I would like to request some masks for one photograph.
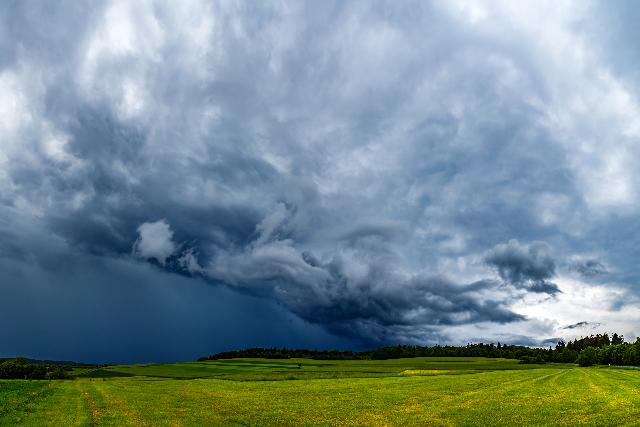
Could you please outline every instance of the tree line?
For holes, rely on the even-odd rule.
[[[16,358],[14,359],[6,359],[0,363],[0,379],[59,379],[68,378],[67,372],[70,368],[62,365],[33,362],[25,358]]]
[[[550,363],[577,363],[582,366],[601,364],[640,366],[640,337],[633,343],[626,343],[622,335],[604,333],[584,337],[566,342],[561,339],[554,347],[542,348],[514,345],[476,343],[463,346],[424,346],[402,345],[388,346],[366,351],[317,350],[277,348],[251,348],[242,350],[222,352],[199,358],[198,361],[238,358],[257,358],[276,359],[303,358],[323,360],[378,360],[419,357],[480,357],[518,359],[523,363],[541,364]]]

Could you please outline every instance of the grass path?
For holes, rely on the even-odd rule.
[[[47,426],[52,424],[68,426],[85,425],[91,425],[89,413],[82,398],[80,382],[70,381],[38,381],[16,380],[0,380],[0,426],[27,425]]]

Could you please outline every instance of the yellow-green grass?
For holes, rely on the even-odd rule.
[[[401,375],[407,365],[399,361],[385,361],[380,364],[397,368],[396,374],[366,378],[358,377],[263,381],[235,380],[213,378],[185,379],[136,376],[128,377],[81,378],[63,381],[0,381],[0,425],[292,425],[559,425],[640,425],[640,371],[607,368],[549,367],[492,370],[460,369],[457,375]],[[335,362],[334,367],[354,365],[362,368],[367,363]],[[272,363],[272,361],[248,361],[249,366],[259,362]],[[418,362],[413,370],[426,370]],[[471,360],[464,367],[474,365]]]

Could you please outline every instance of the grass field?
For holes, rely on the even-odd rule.
[[[474,358],[418,358],[383,361],[341,361],[237,359],[205,362],[114,366],[92,371],[79,371],[75,380],[53,381],[0,380],[0,425],[333,425],[552,425],[556,424],[607,425],[640,425],[640,371],[611,368],[581,368],[564,365],[522,365],[513,360]]]

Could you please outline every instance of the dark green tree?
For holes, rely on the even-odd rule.
[[[577,363],[581,366],[585,367],[594,365],[598,363],[598,350],[593,347],[587,347],[580,352],[577,358]]]

